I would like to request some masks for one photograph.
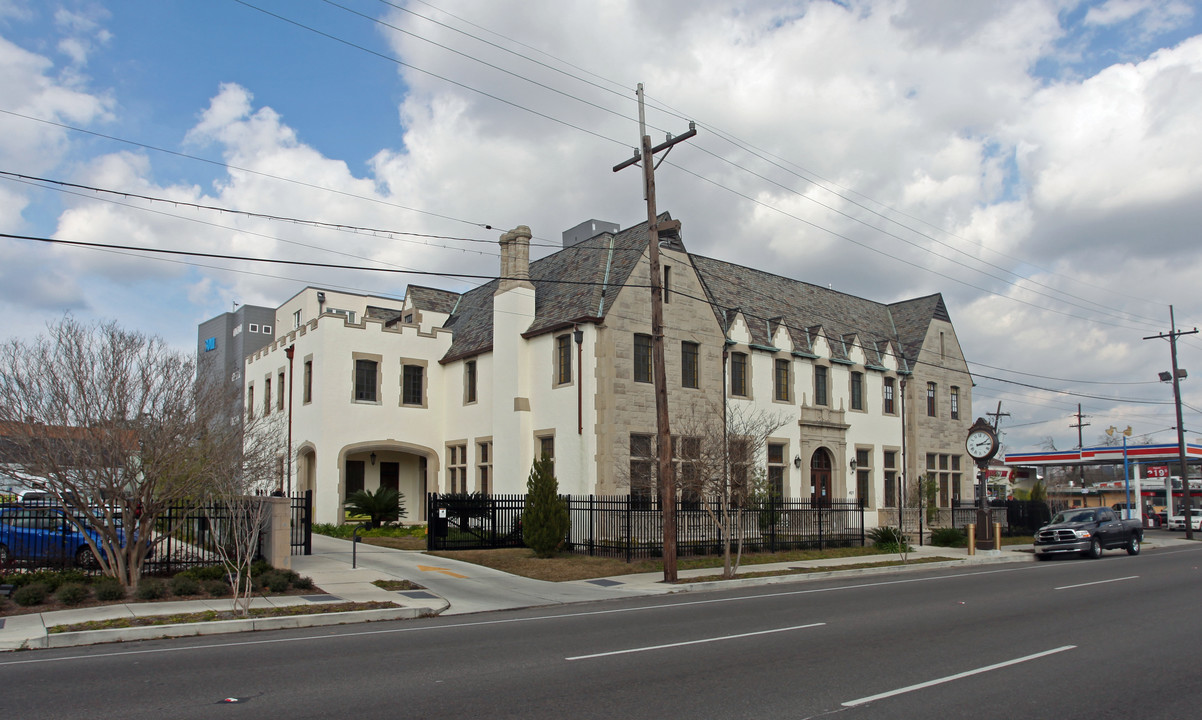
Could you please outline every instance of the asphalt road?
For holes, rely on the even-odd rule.
[[[1196,671],[1201,641],[1202,544],[1146,552],[1134,558],[1113,550],[1097,561],[1074,559],[921,571],[391,623],[18,653],[0,657],[0,716],[23,718],[806,718],[835,713],[847,718],[1190,718],[1202,707],[1202,676]]]

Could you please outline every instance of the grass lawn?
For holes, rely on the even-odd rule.
[[[534,552],[526,548],[495,549],[427,553],[432,556],[448,558],[476,564],[535,579],[551,581],[566,581],[651,572],[662,572],[662,563],[659,559],[638,560],[628,563],[620,559],[588,556],[564,553],[552,558],[541,559],[534,556]],[[847,547],[819,551],[803,550],[768,553],[743,554],[740,576],[747,576],[742,569],[756,564],[881,555],[875,548]],[[691,556],[678,558],[678,569],[722,568],[722,555],[712,556]]]

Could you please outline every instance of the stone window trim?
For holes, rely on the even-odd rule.
[[[830,407],[830,385],[831,365],[825,363],[814,363],[813,368],[813,388],[814,392],[813,403],[816,406]]]
[[[552,346],[552,388],[570,387],[575,385],[575,380],[573,353],[573,339],[571,330],[554,335]]]
[[[255,401],[254,396],[254,385],[253,381],[247,384],[246,397],[246,404],[247,420],[253,420],[255,416],[255,410],[254,405]]]
[[[445,444],[447,492],[454,493],[467,492],[466,482],[468,461],[467,454],[468,441],[466,438],[449,441]]]
[[[632,380],[637,383],[653,383],[653,368],[652,364],[653,352],[653,339],[651,335],[643,333],[634,333],[633,338],[632,367]]]
[[[485,494],[492,493],[494,479],[492,471],[494,457],[492,436],[478,437],[475,442],[476,452],[475,458],[476,464],[476,486],[478,491]]]
[[[875,446],[856,444],[853,451],[853,456],[857,463],[853,478],[855,483],[855,499],[863,501],[867,507],[873,507],[875,503],[874,492],[874,454]]]
[[[899,385],[896,378],[892,375],[887,375],[882,380],[882,415],[893,416],[898,415],[898,397],[897,392]]]
[[[765,454],[769,491],[775,493],[779,499],[787,496],[789,475],[792,462],[790,455],[790,446],[788,438],[767,438],[765,445]]]
[[[351,373],[351,386],[350,401],[355,404],[366,405],[381,405],[383,354],[352,352]],[[356,399],[356,385],[358,362],[362,360],[376,362],[376,396],[374,400],[362,400]]]
[[[899,489],[897,485],[901,474],[901,446],[885,445],[881,446],[882,474],[885,485],[885,492],[883,501],[884,507],[897,507],[897,500],[899,491],[904,493],[904,489]]]
[[[276,409],[281,412],[285,410],[285,399],[288,394],[286,371],[282,366],[277,372],[277,378],[278,386],[276,394]]]
[[[853,369],[848,372],[848,408],[850,412],[864,413],[868,413],[868,408],[866,388],[867,376],[862,368]]]
[[[313,399],[313,381],[314,377],[313,372],[313,355],[309,354],[303,357],[302,366],[303,377],[302,380],[302,404],[307,405],[312,403]]]
[[[700,367],[700,344],[692,341],[681,341],[681,387],[689,389],[701,389]]]
[[[937,384],[934,382],[926,382],[926,415],[929,417],[937,417]]]
[[[772,401],[775,403],[792,404],[793,398],[793,379],[794,375],[791,358],[772,357],[773,376],[773,386]]]
[[[731,350],[728,354],[729,360],[727,397],[753,400],[752,387],[752,365],[750,353],[742,350]]]
[[[958,386],[951,386],[949,390],[950,414],[950,418],[957,421],[960,417],[959,403],[960,395]]]
[[[400,366],[399,386],[401,391],[398,398],[398,406],[408,408],[427,408],[429,404],[429,361],[422,359],[401,357]],[[422,371],[421,403],[406,403],[404,390],[405,376],[405,369],[407,367],[420,367]]]
[[[272,375],[270,372],[265,374],[264,379],[263,406],[263,416],[266,417],[270,415],[273,409],[272,386]]]
[[[463,363],[463,405],[472,405],[478,403],[479,391],[479,379],[478,375],[479,369],[478,363],[476,359],[472,358],[467,360]]]
[[[552,474],[555,470],[555,430],[551,428],[534,431],[534,451],[535,459],[541,459],[544,454],[546,454],[551,464]]]

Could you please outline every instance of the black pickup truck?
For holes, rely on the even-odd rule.
[[[1043,560],[1055,554],[1077,553],[1092,558],[1099,558],[1106,549],[1125,549],[1131,555],[1138,555],[1143,537],[1142,522],[1136,519],[1126,520],[1119,518],[1112,509],[1104,507],[1090,508],[1077,508],[1057,513],[1048,524],[1038,530],[1035,536],[1034,550],[1036,559]]]

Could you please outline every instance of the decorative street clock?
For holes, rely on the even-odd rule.
[[[969,430],[965,446],[968,453],[978,464],[986,463],[995,456],[999,448],[998,438],[991,425],[981,417]]]

